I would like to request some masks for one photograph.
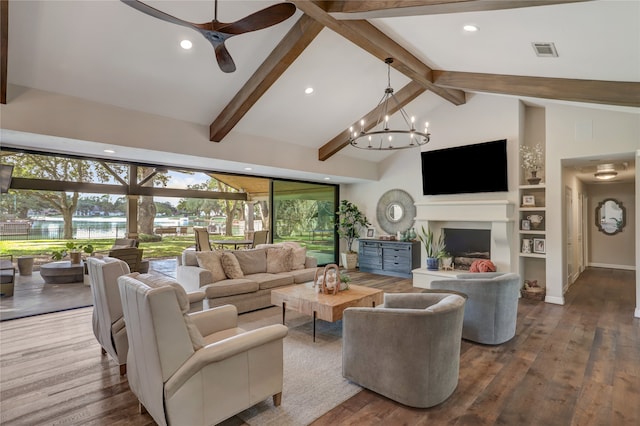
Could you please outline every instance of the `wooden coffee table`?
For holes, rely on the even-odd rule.
[[[315,343],[316,325],[316,319],[332,322],[342,319],[344,310],[349,307],[373,307],[383,302],[384,294],[382,290],[350,284],[349,290],[342,291],[335,295],[318,293],[316,288],[312,288],[312,283],[306,283],[271,290],[271,303],[278,306],[282,306],[282,323],[285,324],[286,308],[305,314],[313,316],[313,339]]]

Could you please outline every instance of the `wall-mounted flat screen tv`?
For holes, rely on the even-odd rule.
[[[507,140],[503,139],[489,142],[421,152],[423,189],[424,195],[435,195],[508,191]]]

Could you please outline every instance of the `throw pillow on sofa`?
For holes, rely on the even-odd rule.
[[[298,270],[305,269],[306,257],[306,251],[307,253],[306,247],[302,247],[298,244],[294,242],[285,242],[283,244],[285,248],[290,248],[292,251],[292,259],[291,270]]]
[[[291,270],[293,253],[292,249],[283,247],[281,248],[267,248],[267,273],[274,273],[287,272]]]
[[[233,253],[227,252],[223,252],[221,261],[225,273],[228,278],[232,279],[236,279],[243,278],[244,274],[237,259]]]
[[[221,251],[204,251],[200,252],[196,252],[197,263],[199,267],[206,269],[210,271],[212,275],[213,282],[217,282],[226,279],[227,277],[221,261],[223,252]]]

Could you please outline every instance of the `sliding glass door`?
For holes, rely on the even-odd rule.
[[[308,255],[317,258],[319,266],[330,263],[336,263],[337,243],[335,231],[335,213],[337,209],[338,191],[338,186],[334,185],[319,184],[279,180],[272,180],[272,187],[273,213],[272,218],[273,242],[294,241],[299,243],[307,248]]]

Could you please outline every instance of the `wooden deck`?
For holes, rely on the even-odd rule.
[[[502,346],[485,346],[463,341],[459,384],[453,395],[441,405],[427,409],[412,409],[365,390],[335,408],[316,421],[313,425],[494,425],[640,425],[640,319],[633,318],[635,303],[635,272],[590,268],[566,294],[566,305],[562,306],[520,299],[516,337]],[[149,415],[138,415],[136,400],[129,389],[126,378],[120,377],[115,363],[100,355],[100,349],[91,331],[91,307],[9,321],[0,323],[0,425],[48,425],[52,424],[93,425],[154,425]],[[350,274],[354,284],[379,288],[387,292],[416,291],[409,280],[355,272]],[[242,421],[232,417],[225,425],[242,425]]]

